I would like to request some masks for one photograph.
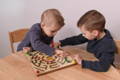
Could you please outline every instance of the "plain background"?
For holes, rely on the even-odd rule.
[[[79,34],[80,32],[76,25],[77,21],[83,14],[89,10],[94,9],[100,11],[105,17],[107,21],[106,28],[110,30],[112,35],[115,39],[120,39],[120,28],[119,30],[120,24],[120,0],[0,0],[0,57],[3,57],[8,55],[11,54],[9,39],[8,32],[16,29],[23,28],[29,28],[35,23],[39,23],[41,14],[44,10],[51,8],[55,8],[59,10],[63,15],[64,16],[66,25],[61,29],[55,37],[55,41],[57,41],[64,38]]]

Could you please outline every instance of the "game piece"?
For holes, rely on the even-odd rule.
[[[34,51],[34,52],[25,53],[29,56],[27,56],[29,59],[31,63],[33,68],[36,72],[37,76],[43,74],[57,70],[71,65],[76,64],[75,60],[71,58],[73,57],[69,56],[64,57],[58,56],[52,56],[52,57],[47,55],[43,53],[38,51]]]

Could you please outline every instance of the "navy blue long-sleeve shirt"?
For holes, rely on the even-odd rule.
[[[94,54],[94,56],[99,60],[97,61],[92,61],[82,60],[82,66],[83,68],[87,68],[98,72],[104,72],[108,70],[111,64],[113,64],[114,58],[114,54],[116,50],[116,47],[112,37],[109,31],[105,29],[106,30],[104,30],[106,34],[105,35],[102,39],[96,40],[98,39],[90,40],[89,40],[82,36],[82,34],[81,34],[77,36],[75,36],[68,38],[65,39],[60,41],[61,42],[61,46],[72,45],[82,44],[83,43],[88,42],[87,47],[87,51],[93,54]]]
[[[35,23],[27,33],[25,37],[18,46],[17,49],[17,51],[19,51],[23,49],[23,47],[30,47],[32,51],[37,50],[35,51],[40,51],[50,56],[52,56],[54,52],[54,48],[52,48],[49,46],[52,41],[53,41],[53,37],[49,37],[45,35],[41,28],[41,27],[40,23],[36,23],[36,25]]]

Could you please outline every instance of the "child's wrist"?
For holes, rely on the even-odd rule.
[[[61,42],[59,40],[59,44],[61,47]]]
[[[61,44],[62,43],[58,42],[54,44],[54,48],[60,48]]]
[[[61,46],[61,42],[58,42],[58,44],[57,48],[60,48]]]

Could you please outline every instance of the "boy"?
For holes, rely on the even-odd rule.
[[[57,9],[49,9],[45,11],[44,11],[42,15],[41,16],[41,22],[39,23],[34,24],[26,35],[23,41],[18,45],[17,50],[18,51],[23,50],[23,48],[28,47],[33,51],[35,50],[38,51],[42,52],[50,56],[54,55],[54,53],[58,54],[63,55],[64,52],[61,50],[55,49],[50,46],[51,45],[53,44],[53,38],[56,34],[58,30],[59,31],[64,25],[64,19],[61,14]]]
[[[55,43],[62,46],[70,45],[74,45],[81,44],[87,42],[88,42],[87,47],[87,51],[94,54],[94,56],[99,60],[97,61],[92,61],[82,60],[79,55],[74,56],[74,57],[79,65],[80,63],[82,67],[82,68],[86,68],[96,71],[100,72],[104,72],[108,70],[111,64],[113,64],[114,58],[114,54],[116,50],[115,44],[112,37],[110,33],[106,28],[105,30],[105,24],[106,22],[104,16],[102,14],[95,10],[90,10],[92,11],[89,11],[82,16],[78,21],[77,25],[80,29],[82,33],[82,34],[68,38],[65,39],[60,41],[59,43]]]

